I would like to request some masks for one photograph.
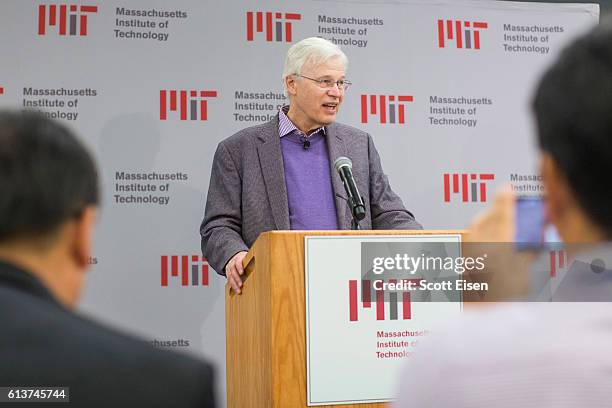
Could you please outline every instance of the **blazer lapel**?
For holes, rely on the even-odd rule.
[[[287,191],[285,182],[283,161],[278,130],[278,117],[267,123],[258,137],[262,143],[257,148],[263,178],[274,221],[278,230],[289,230],[290,228]]]
[[[342,230],[350,229],[350,220],[348,210],[348,199],[341,179],[334,166],[334,162],[338,157],[347,156],[347,150],[341,134],[337,132],[335,125],[331,124],[326,127],[326,136],[331,170],[332,184],[334,192],[338,224],[338,228]]]

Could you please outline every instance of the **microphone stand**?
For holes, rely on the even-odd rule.
[[[336,197],[340,198],[346,201],[350,211],[351,215],[351,230],[361,230],[360,226],[359,221],[365,217],[365,210],[362,212],[357,210],[362,206],[359,206],[352,197],[346,198],[336,193]]]
[[[360,230],[359,220],[356,215],[356,210],[358,206],[354,199],[351,196],[347,201],[351,214],[352,218],[351,223],[351,230]]]

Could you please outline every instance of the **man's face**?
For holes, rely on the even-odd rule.
[[[344,97],[344,92],[335,85],[330,88],[323,88],[316,82],[300,76],[294,75],[287,79],[287,88],[291,97],[290,112],[290,119],[303,131],[309,131],[329,124],[335,121],[337,113]],[[317,80],[324,79],[335,81],[345,79],[345,69],[340,58],[332,58],[326,62],[316,65],[307,62],[303,67],[301,75]]]

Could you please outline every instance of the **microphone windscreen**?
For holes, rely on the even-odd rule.
[[[352,162],[349,158],[342,156],[337,158],[334,162],[334,166],[337,171],[341,170],[340,169],[340,168],[348,166],[350,170],[351,168],[352,170]]]

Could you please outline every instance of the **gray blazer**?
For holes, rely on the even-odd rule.
[[[202,253],[216,272],[224,275],[224,267],[233,255],[250,247],[261,233],[270,230],[290,230],[288,202],[277,117],[269,122],[244,129],[219,143],[214,156],[204,218],[200,228]],[[382,169],[378,153],[369,134],[347,125],[333,123],[327,126],[326,136],[332,174],[338,223],[340,229],[351,229],[351,217],[346,195],[341,179],[333,167],[336,157],[345,156],[353,161],[353,173],[367,210],[366,218],[360,222],[361,229],[421,229],[421,226],[405,208],[399,196],[393,192]]]

